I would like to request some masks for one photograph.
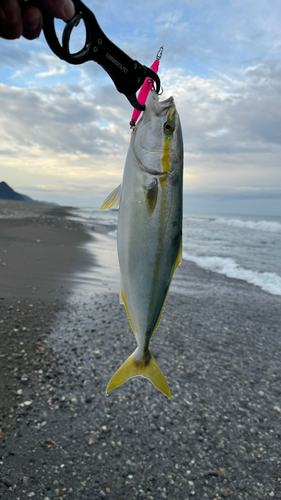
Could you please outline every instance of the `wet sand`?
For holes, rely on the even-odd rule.
[[[106,396],[105,388],[112,374],[136,347],[124,309],[118,301],[116,265],[112,240],[104,234],[87,235],[78,221],[69,220],[68,211],[62,208],[49,207],[35,220],[17,222],[0,219],[0,258],[6,257],[3,278],[0,283],[0,498],[25,500],[29,498],[42,499],[93,500],[103,498],[123,500],[144,498],[178,500],[197,499],[281,499],[281,400],[281,374],[280,297],[272,296],[247,283],[202,270],[192,263],[183,262],[176,274],[160,326],[153,338],[151,349],[170,385],[172,396],[170,402],[145,379],[134,379]],[[90,246],[97,251],[93,257],[87,250]]]
[[[19,202],[2,202],[0,206],[0,297],[12,297],[23,298],[35,296],[42,299],[48,298],[49,295],[59,297],[68,292],[71,287],[70,282],[74,273],[87,268],[92,264],[93,258],[86,250],[83,245],[91,240],[91,236],[86,234],[78,222],[67,219],[68,209],[63,207],[54,207],[47,205]],[[21,218],[15,218],[18,214]]]

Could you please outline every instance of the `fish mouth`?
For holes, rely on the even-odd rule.
[[[161,160],[163,153],[163,119],[167,119],[170,109],[175,107],[174,100],[172,96],[164,100],[160,101],[157,93],[153,89],[149,94],[146,104],[146,110],[132,133],[132,148],[140,170],[155,176],[165,175],[161,165]]]
[[[149,95],[147,102],[147,107],[153,106],[153,110],[156,116],[163,116],[172,105],[174,105],[174,100],[173,96],[171,96],[165,100],[159,101],[159,95],[153,90],[152,90]]]

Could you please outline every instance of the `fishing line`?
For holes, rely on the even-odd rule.
[[[164,47],[164,43],[166,39],[172,23],[175,13],[179,3],[179,0],[177,0],[164,38],[163,44],[157,52],[156,59],[150,68],[156,73],[158,73],[159,65],[163,53]],[[138,102],[143,105],[145,105],[147,97],[151,89],[155,87],[153,79],[147,77],[144,82],[142,86],[138,95]],[[141,113],[141,111],[137,109],[134,109],[131,119],[129,123],[130,124],[130,128],[134,128],[139,117]],[[161,85],[161,92],[158,91],[158,95],[161,95],[163,92],[163,88]]]
[[[159,50],[156,57],[156,58],[159,62],[163,54],[164,48],[164,44],[166,40],[169,30],[170,30],[173,19],[179,3],[179,0],[177,0],[171,17],[166,33],[164,37],[162,45]],[[163,88],[161,85],[162,90],[160,96],[163,92]]]
[[[169,23],[168,27],[166,31],[166,33],[164,37],[163,42],[156,56],[156,59],[160,61],[162,57],[164,49],[164,44],[171,26],[173,19],[179,3],[179,0],[177,0],[174,10]]]
[[[167,36],[167,35],[170,29],[175,13],[179,3],[179,0],[177,0],[172,16],[170,20],[170,22],[165,35],[164,38],[162,45],[163,47],[166,40]]]

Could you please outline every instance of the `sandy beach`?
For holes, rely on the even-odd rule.
[[[172,392],[171,401],[161,394],[145,379],[137,378],[105,396],[106,386],[113,373],[135,348],[135,340],[118,294],[118,272],[115,243],[98,225],[86,230],[69,208],[18,202],[0,201],[0,498],[10,500],[42,499],[93,500],[104,498],[115,500],[160,499],[179,500],[218,500],[226,498],[241,500],[281,499],[281,372],[280,297],[271,295],[252,285],[201,269],[191,262],[183,261],[176,273],[161,323],[151,342],[151,350],[168,381]]]

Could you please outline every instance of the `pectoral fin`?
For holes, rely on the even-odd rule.
[[[154,179],[152,183],[147,187],[145,187],[146,203],[149,215],[151,216],[153,213],[156,206],[158,195],[158,183],[156,179]]]
[[[106,210],[119,207],[120,200],[121,196],[121,189],[122,185],[121,184],[116,188],[111,192],[111,193],[106,199],[101,207],[101,210]]]
[[[144,354],[143,359],[139,362],[135,362],[135,353],[132,354],[121,366],[113,376],[108,384],[106,391],[107,393],[123,384],[130,379],[137,376],[141,376],[150,380],[155,387],[165,395],[169,398],[171,398],[171,394],[170,389],[165,377],[162,372],[157,363],[151,354],[149,350]]]

